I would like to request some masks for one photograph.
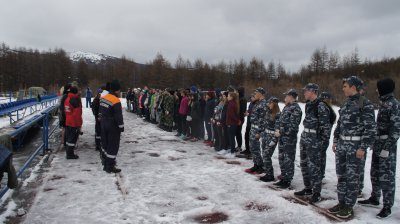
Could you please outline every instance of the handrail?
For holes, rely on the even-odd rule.
[[[57,128],[57,126],[54,127],[50,132],[49,134],[48,129],[48,119],[49,115],[53,110],[57,108],[56,106],[53,106],[46,109],[46,110],[41,113],[43,118],[43,133],[42,138],[43,142],[31,155],[26,161],[23,166],[19,169],[17,173],[17,177],[20,177],[22,174],[29,166],[32,162],[35,157],[42,151],[44,156],[45,153],[48,149],[48,140],[54,133]],[[6,185],[0,192],[0,199],[6,194],[9,189]]]

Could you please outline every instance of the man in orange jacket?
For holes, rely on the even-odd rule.
[[[100,100],[100,108],[99,113],[101,128],[101,133],[102,151],[105,157],[104,170],[108,173],[119,173],[121,169],[116,168],[116,158],[119,148],[121,131],[122,133],[124,130],[124,126],[122,112],[122,106],[119,98],[118,98],[120,91],[120,84],[118,80],[115,80],[110,83],[110,92],[107,94],[102,96]]]

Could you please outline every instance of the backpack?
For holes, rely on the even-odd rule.
[[[322,102],[328,107],[329,111],[329,121],[332,126],[335,122],[336,121],[336,117],[337,117],[335,112],[331,106],[324,101],[323,101],[319,99],[317,99],[317,102],[313,105],[312,110],[318,119],[319,119],[318,108],[319,103]],[[306,109],[307,111],[307,108]]]

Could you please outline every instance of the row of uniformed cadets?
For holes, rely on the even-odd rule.
[[[337,190],[339,203],[327,211],[341,218],[350,218],[353,214],[353,208],[362,187],[364,167],[367,148],[372,149],[371,174],[372,190],[371,197],[366,200],[360,200],[358,204],[365,205],[379,206],[379,198],[383,194],[383,207],[377,215],[378,218],[385,218],[390,215],[394,200],[396,164],[396,153],[397,141],[400,135],[400,106],[394,96],[395,82],[391,79],[384,79],[377,82],[377,91],[381,103],[379,108],[377,121],[375,121],[374,107],[368,99],[359,93],[365,83],[357,76],[351,76],[343,80],[343,93],[347,98],[339,111],[339,118],[335,129],[332,149],[335,153],[336,165],[336,171],[338,178]],[[262,88],[257,88],[253,96],[255,101],[249,117],[250,123],[250,149],[252,154],[254,166],[245,171],[254,174],[266,173],[259,179],[266,182],[275,181],[271,158],[279,141],[279,163],[282,174],[278,176],[279,180],[273,184],[283,189],[289,188],[294,175],[294,163],[296,151],[297,135],[302,115],[301,109],[297,102],[298,95],[295,89],[291,89],[285,93],[285,106],[281,112],[273,105],[279,101],[274,96],[267,100],[265,98],[266,91]],[[307,196],[312,204],[321,201],[321,187],[325,172],[327,150],[335,117],[334,111],[322,98],[328,98],[329,94],[323,92],[319,98],[319,86],[314,83],[308,83],[303,89],[304,96],[307,101],[305,109],[305,117],[303,121],[304,130],[301,134],[300,145],[300,163],[303,179],[304,189],[295,192],[295,196]]]

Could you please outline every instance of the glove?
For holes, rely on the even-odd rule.
[[[387,150],[382,150],[379,156],[382,158],[388,158],[389,154],[389,151]]]
[[[280,131],[281,130],[275,130],[274,134],[275,138],[276,136],[277,138],[281,136]]]
[[[276,142],[272,141],[271,141],[268,146],[270,146],[271,147],[276,145]]]

